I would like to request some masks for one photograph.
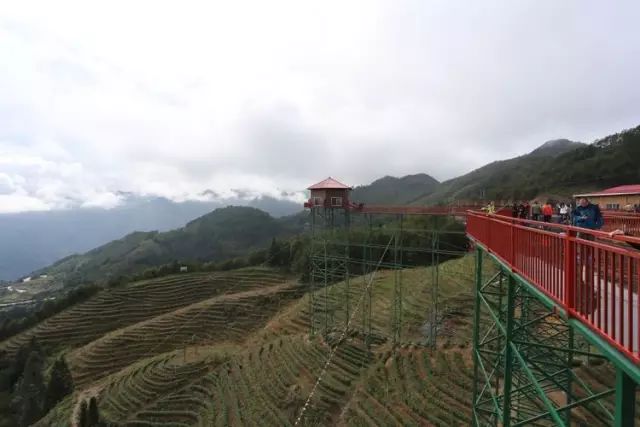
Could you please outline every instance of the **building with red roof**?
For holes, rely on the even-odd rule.
[[[348,208],[350,203],[349,198],[349,194],[352,188],[330,177],[313,185],[307,188],[310,190],[310,200],[304,205],[307,207]]]
[[[591,200],[593,203],[598,204],[604,209],[618,210],[621,209],[630,210],[635,206],[640,204],[640,184],[636,184],[632,185],[623,185],[610,188],[596,192],[579,194],[573,196],[577,199],[585,197]]]

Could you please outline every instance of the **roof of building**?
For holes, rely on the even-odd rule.
[[[591,193],[577,194],[573,197],[581,197],[588,196],[586,197],[603,196],[628,195],[636,194],[640,194],[640,183],[635,185],[623,185],[610,188],[597,192]]]
[[[330,177],[328,178],[309,187],[308,186],[308,190],[331,189],[350,189],[352,188]]]

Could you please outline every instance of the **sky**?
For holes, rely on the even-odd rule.
[[[80,207],[114,207],[123,201],[123,193],[183,200],[252,195],[299,199],[304,188],[330,175],[350,185],[366,184],[382,176],[427,173],[440,180],[450,179],[492,161],[526,153],[550,139],[565,138],[586,142],[640,124],[640,26],[640,1],[561,1],[318,1],[99,1],[37,1],[3,2],[0,6],[0,213]]]

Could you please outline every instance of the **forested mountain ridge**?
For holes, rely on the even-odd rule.
[[[473,200],[490,199],[501,200],[530,199],[542,194],[559,194],[569,198],[574,192],[600,189],[612,186],[640,182],[640,126],[599,139],[591,144],[581,144],[566,140],[551,141],[526,155],[506,160],[493,162],[462,176],[444,182],[432,193],[416,201],[417,204],[449,203],[458,200]]]
[[[265,196],[249,200],[234,199],[223,201],[192,201],[176,202],[160,197],[145,197],[124,193],[118,193],[122,198],[121,204],[113,208],[72,208],[60,210],[0,214],[0,266],[0,280],[15,280],[72,254],[82,253],[136,231],[166,231],[185,226],[187,222],[218,208],[230,205],[246,205],[264,210],[275,217],[290,215],[300,211],[300,205],[287,200],[281,200]]]
[[[185,227],[165,232],[135,232],[85,253],[68,257],[34,273],[45,274],[55,277],[67,284],[79,284],[89,282],[105,282],[118,276],[140,273],[148,268],[174,262],[216,262],[247,254],[252,249],[265,248],[276,237],[287,237],[298,233],[302,229],[303,221],[296,217],[274,218],[267,213],[255,208],[230,206],[217,209],[190,222]]]

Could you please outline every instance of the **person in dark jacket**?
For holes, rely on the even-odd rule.
[[[572,215],[573,219],[573,226],[595,230],[601,229],[604,224],[603,216],[598,205],[593,204],[586,198],[581,198]],[[593,235],[583,233],[579,233],[578,237],[585,238],[588,240],[594,240]]]
[[[521,205],[520,214],[520,218],[524,219],[528,219],[529,218],[530,206],[528,202],[526,201]]]
[[[519,216],[518,213],[518,202],[516,201],[514,201],[512,207],[512,217],[516,218]]]
[[[594,249],[591,245],[583,245],[582,254],[577,253],[576,266],[579,279],[577,293],[577,310],[584,315],[588,315],[593,314],[598,307],[600,302],[596,291],[587,278],[589,271],[593,271]],[[594,230],[598,230],[604,225],[604,221],[599,206],[591,203],[587,198],[581,198],[573,212],[573,225],[579,227]],[[594,241],[595,237],[593,234],[577,232],[577,237],[585,240]]]

